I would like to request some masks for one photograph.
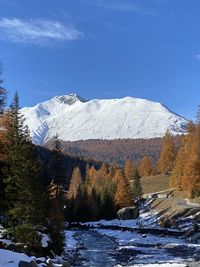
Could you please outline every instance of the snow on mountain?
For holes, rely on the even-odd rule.
[[[89,101],[74,94],[69,95],[61,96],[57,96],[47,101],[40,103],[33,107],[26,107],[20,110],[25,117],[26,123],[29,127],[32,139],[35,144],[42,144],[53,138],[56,134],[62,140],[67,141],[71,141],[93,139],[122,139],[129,138],[133,139],[140,138],[147,138],[162,137],[168,129],[174,135],[184,133],[187,124],[187,120],[180,116],[172,112],[166,107],[160,103],[154,102],[139,98],[127,97],[120,99],[109,99],[103,100],[95,99]]]

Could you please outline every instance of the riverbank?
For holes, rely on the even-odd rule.
[[[70,262],[71,266],[76,267],[86,266],[91,267],[118,267],[122,266],[147,267],[155,267],[159,266],[164,267],[195,267],[200,266],[200,245],[192,240],[194,234],[188,235],[192,228],[193,217],[182,217],[182,224],[179,224],[178,227],[172,226],[169,228],[159,226],[162,215],[161,213],[151,209],[154,200],[147,200],[142,207],[140,217],[135,220],[128,220],[124,221],[120,220],[102,221],[83,223],[73,223],[69,225],[66,224],[64,254],[60,257],[54,258],[53,262],[59,264],[63,261]],[[34,257],[29,257],[23,254],[0,249],[0,254],[3,259],[0,262],[0,267],[17,267],[20,260],[30,261],[33,259],[37,262],[39,267],[46,267],[46,258],[42,258],[38,259]]]
[[[112,266],[141,266],[139,267],[148,266],[165,266],[178,266],[184,267],[189,266],[193,267],[200,266],[200,245],[192,241],[194,234],[188,235],[192,228],[192,218],[182,218],[182,225],[177,227],[173,226],[169,228],[164,228],[159,225],[160,220],[162,216],[159,212],[148,211],[147,207],[150,207],[153,201],[149,200],[143,207],[140,218],[133,220],[122,221],[118,220],[93,222],[71,225],[71,227],[78,226],[79,235],[79,239],[81,239],[80,234],[83,230],[84,234],[91,231],[95,231],[99,234],[99,238],[108,237],[113,241],[117,242],[117,246],[114,255],[115,261],[117,258],[117,265],[109,265]],[[90,265],[82,265],[86,267]],[[190,221],[186,220],[190,219]]]

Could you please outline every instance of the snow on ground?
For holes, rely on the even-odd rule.
[[[133,228],[142,228],[146,227],[151,228],[160,228],[157,223],[159,219],[157,212],[154,212],[150,211],[152,212],[147,212],[141,213],[139,218],[138,219],[126,220],[120,220],[116,219],[112,220],[103,220],[92,222],[83,223],[83,225],[87,225],[96,227],[107,226],[115,226]]]
[[[142,234],[135,232],[115,230],[110,230],[97,228],[96,230],[99,234],[108,236],[115,239],[118,244],[118,252],[130,254],[130,259],[132,258],[135,264],[142,264],[138,267],[142,267],[146,266],[151,267],[161,266],[165,267],[169,266],[176,267],[174,266],[181,267],[186,266],[185,260],[192,261],[192,257],[200,253],[200,245],[188,243],[186,239],[174,237],[163,236],[148,234]],[[154,265],[158,262],[159,264]]]
[[[1,224],[0,225],[0,238],[4,238],[3,237],[6,231],[5,230]]]
[[[94,226],[96,231],[101,235],[105,235],[110,237],[114,239],[118,244],[118,251],[122,253],[126,253],[130,254],[130,258],[132,257],[135,264],[134,267],[155,267],[159,266],[168,267],[183,267],[187,266],[184,261],[192,261],[196,258],[200,259],[199,258],[200,249],[200,245],[192,243],[189,238],[177,237],[162,235],[155,235],[150,233],[146,234],[142,234],[137,231],[129,231],[125,229],[122,231],[120,228],[115,230],[114,226],[136,229],[142,229],[146,228],[151,229],[162,229],[158,224],[159,217],[158,213],[146,212],[142,212],[139,219],[131,220],[113,220],[109,221],[103,220],[96,222],[84,223],[87,225]],[[184,219],[181,229],[182,230],[186,227],[188,222],[188,218]],[[192,227],[192,221],[190,225],[188,227],[189,231]],[[111,229],[105,228],[111,225]]]
[[[7,245],[13,244],[13,242],[11,240],[7,239],[0,239],[0,243],[1,242]]]
[[[45,247],[43,248],[48,247],[50,241],[50,237],[46,234],[43,233],[42,235],[40,232],[41,237],[41,241],[42,247]]]
[[[26,255],[22,253],[18,253],[3,249],[0,249],[0,267],[18,267],[18,264],[21,260],[29,262],[35,258],[33,257],[29,257]]]
[[[116,239],[120,246],[134,245],[153,246],[162,246],[172,244],[175,246],[186,244],[186,240],[181,238],[177,238],[169,237],[164,236],[162,237],[158,235],[144,234],[143,235],[139,233],[135,232],[125,231],[109,230],[105,229],[97,229],[96,231],[101,234],[106,235],[112,237]]]
[[[170,263],[161,263],[157,264],[152,264],[142,265],[144,264],[140,265],[136,265],[130,266],[128,267],[187,267],[187,266],[186,264]],[[121,265],[116,265],[118,266],[114,266],[117,267],[121,267]]]
[[[18,267],[18,264],[20,260],[31,262],[30,261],[37,258],[34,257],[29,257],[26,255],[22,253],[18,253],[10,251],[11,250],[0,249],[0,267]],[[74,256],[75,256],[77,245],[77,241],[74,237],[75,231],[74,231],[69,230],[65,231],[65,245],[64,249],[65,253],[63,255],[65,258],[73,261]],[[0,242],[2,242],[7,245],[12,244],[12,241],[5,239],[1,238],[5,232],[5,231],[1,225],[0,230],[0,234],[3,233],[0,237]],[[47,248],[49,240],[49,236],[45,234],[42,234],[42,246]],[[43,257],[44,258],[40,258],[36,259],[39,260],[43,262],[45,262],[45,258]]]

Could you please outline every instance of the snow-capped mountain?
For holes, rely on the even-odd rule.
[[[146,138],[162,137],[168,129],[173,134],[183,134],[186,128],[187,120],[180,116],[172,112],[166,107],[160,103],[154,102],[139,98],[127,97],[120,99],[113,99],[99,100],[101,99],[87,100],[74,94],[62,96],[57,96],[47,101],[40,103],[33,107],[26,107],[20,110],[25,117],[26,123],[29,127],[34,144],[42,144],[53,138],[56,134],[62,140],[67,141],[71,141],[93,139],[122,139],[129,138],[133,139],[140,138]]]

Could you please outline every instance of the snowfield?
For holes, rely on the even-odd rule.
[[[96,99],[88,101],[74,94],[64,96],[55,97],[47,101],[40,103],[33,107],[24,107],[21,111],[25,118],[30,131],[33,142],[40,145],[50,140],[56,135],[58,135],[59,139],[66,141],[72,141],[94,139],[106,139],[111,140],[115,139],[136,138],[146,138],[162,137],[168,129],[173,134],[183,134],[186,128],[187,120],[180,116],[172,112],[166,107],[160,103],[150,101],[143,99],[128,97],[120,99],[112,99],[102,100]]]
[[[29,262],[35,258],[33,257],[29,257],[26,255],[22,253],[18,253],[10,251],[4,249],[0,249],[0,267],[18,267],[18,263],[22,260],[23,261],[25,261]]]
[[[166,264],[166,263],[163,264],[161,263],[157,264],[152,264],[142,265],[144,264],[140,265],[138,265],[128,266],[131,267],[187,267],[187,265],[185,264],[169,263]],[[121,267],[121,265],[116,265],[118,266],[114,266],[117,267]]]

